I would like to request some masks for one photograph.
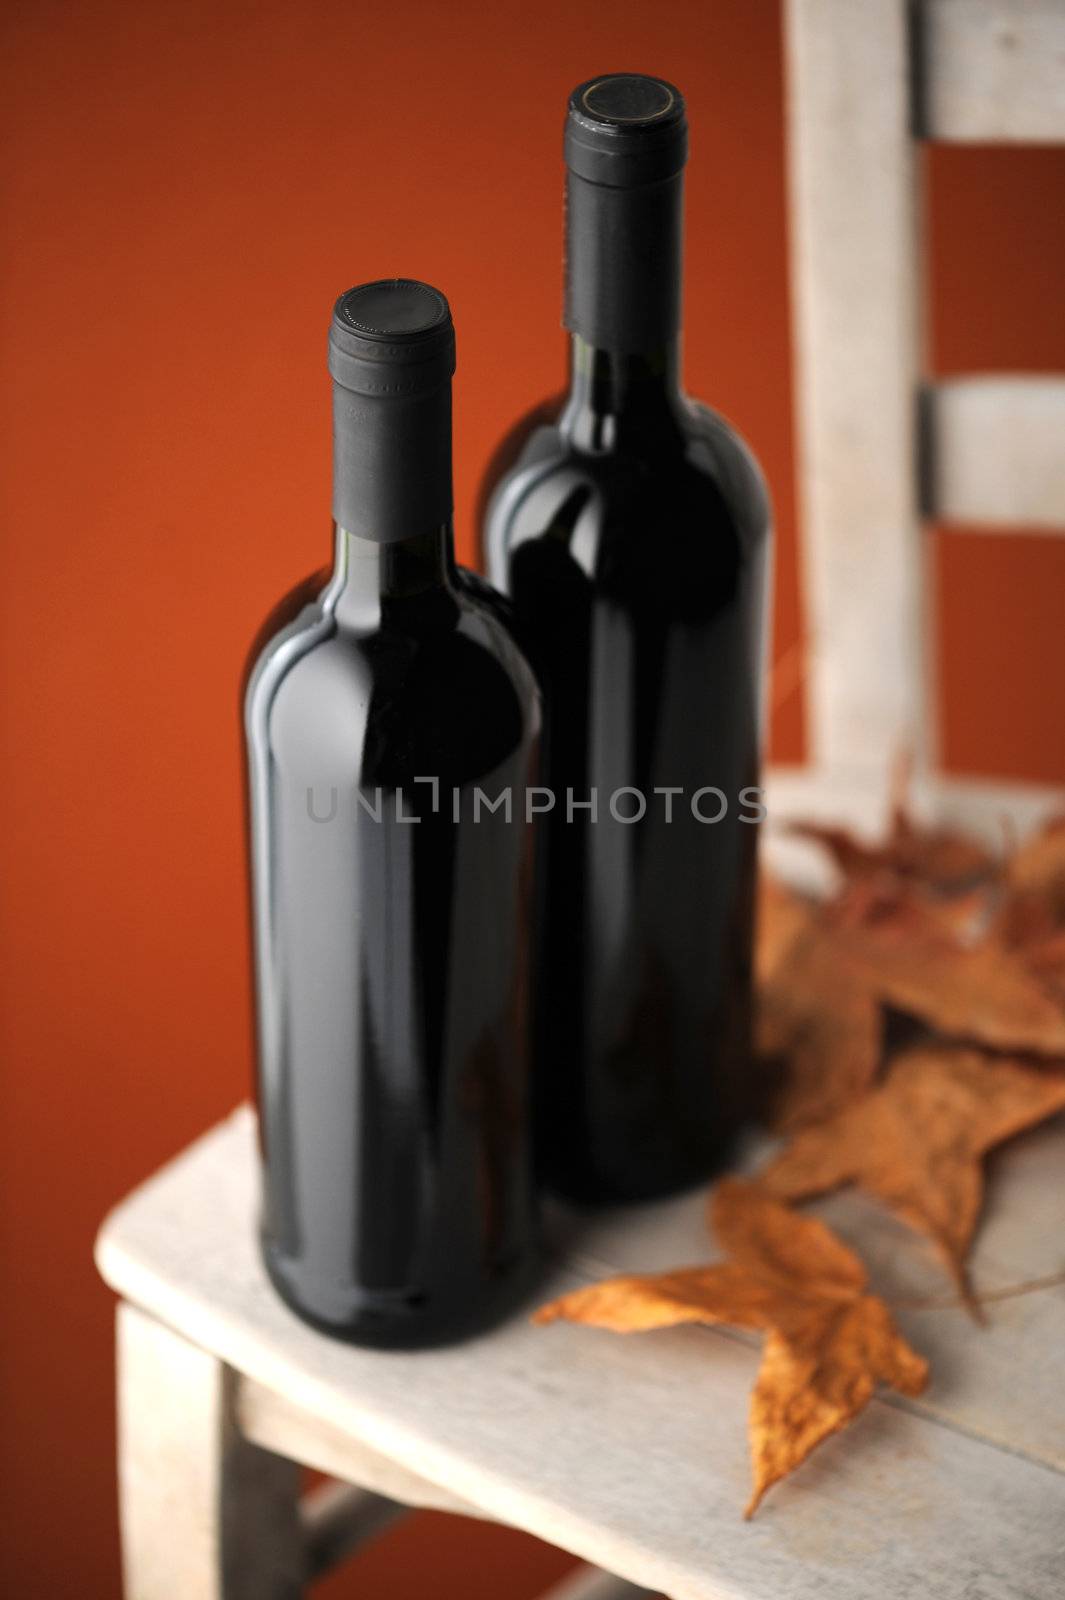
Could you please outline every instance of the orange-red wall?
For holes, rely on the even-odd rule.
[[[958,773],[999,775],[1065,785],[1065,539],[1042,535],[941,529],[932,530],[942,750],[946,764]],[[929,367],[935,373],[1014,371],[1065,373],[1065,148],[932,147],[928,153],[927,215],[929,248]]]
[[[323,339],[334,294],[357,280],[396,273],[424,276],[448,290],[459,330],[457,506],[460,553],[472,553],[471,506],[480,465],[509,419],[560,380],[560,122],[567,89],[595,71],[644,68],[676,79],[688,94],[694,130],[688,213],[687,375],[691,386],[739,422],[767,466],[778,514],[777,654],[800,635],[793,510],[780,41],[776,0],[520,0],[468,5],[413,0],[384,9],[361,1],[8,0],[3,23],[5,318],[3,337],[5,764],[2,786],[3,926],[2,1186],[4,1415],[0,1421],[3,1538],[0,1589],[11,1596],[109,1600],[117,1594],[109,1300],[89,1260],[94,1226],[111,1201],[245,1094],[250,1074],[236,691],[243,649],[275,597],[328,555],[329,410]],[[956,767],[1065,780],[1065,542],[937,534],[947,750]],[[1054,316],[1065,236],[1061,153],[933,153],[934,358],[943,371],[982,364],[1065,368],[1065,320]],[[425,1519],[368,1560],[361,1595],[529,1595],[566,1562],[509,1534]],[[782,759],[802,755],[801,692],[778,705],[773,748]],[[344,1576],[328,1592],[355,1593]]]

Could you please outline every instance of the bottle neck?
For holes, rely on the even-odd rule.
[[[644,441],[675,429],[681,405],[679,341],[676,337],[648,352],[627,352],[599,347],[574,334],[571,344],[570,388],[559,426],[575,447],[596,453],[607,452],[632,439]]]
[[[335,527],[335,563],[329,593],[332,609],[341,622],[360,631],[371,630],[402,616],[409,624],[423,615],[427,621],[438,613],[450,616],[454,609],[454,558],[451,520],[429,532],[384,542]]]
[[[627,187],[592,181],[567,169],[565,256],[564,326],[587,345],[604,352],[618,352],[651,360],[674,350],[681,325],[683,170],[665,179]]]
[[[414,380],[385,370],[378,381],[381,392],[372,394],[350,389],[335,379],[333,385],[333,515],[336,525],[366,542],[406,543],[415,535],[437,537],[441,528],[450,525],[452,510],[451,381],[442,381],[423,391]]]
[[[572,335],[570,396],[559,425],[577,448],[600,452],[676,432],[681,403],[679,384],[679,340],[681,293],[683,170],[664,179],[625,187],[591,180],[568,168],[564,323]]]

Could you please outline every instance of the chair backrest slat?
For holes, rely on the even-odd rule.
[[[922,137],[955,142],[1062,141],[1065,137],[1065,4],[1060,0],[926,0],[915,10],[917,73],[916,125]]]
[[[928,450],[928,514],[971,527],[989,526],[1065,533],[1065,378],[999,375],[966,377],[940,381],[930,392],[930,434]]]

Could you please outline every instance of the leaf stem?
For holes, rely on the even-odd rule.
[[[1021,1282],[1017,1284],[979,1294],[930,1297],[887,1299],[886,1303],[896,1309],[926,1310],[937,1309],[966,1309],[1018,1297],[1041,1290],[1065,1284],[1065,1268],[1053,1273]]]

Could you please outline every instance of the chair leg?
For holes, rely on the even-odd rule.
[[[133,1306],[119,1305],[117,1332],[118,1372],[119,1493],[125,1600],[297,1600],[302,1593],[304,1561],[298,1509],[299,1470],[296,1464],[244,1440],[235,1420],[236,1372]]]

